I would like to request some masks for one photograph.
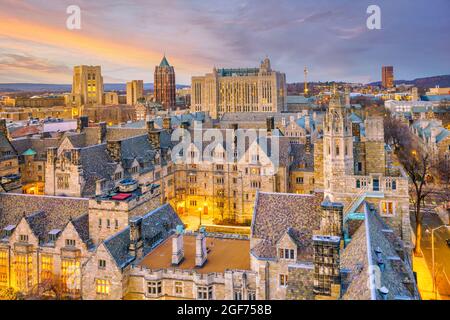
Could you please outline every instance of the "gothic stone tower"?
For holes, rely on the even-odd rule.
[[[333,193],[344,191],[346,189],[345,182],[345,176],[354,174],[353,144],[352,129],[352,125],[348,118],[348,112],[343,103],[339,94],[335,92],[331,97],[328,110],[325,116],[323,129],[324,131],[323,145],[324,159],[324,182],[325,196],[329,196],[333,201]]]
[[[156,102],[161,103],[166,110],[170,109],[175,107],[176,103],[176,93],[175,74],[173,66],[170,66],[165,56],[164,56],[159,66],[155,66],[154,79],[154,97]]]
[[[385,175],[386,161],[385,157],[384,140],[384,134],[383,117],[379,116],[368,116],[365,121],[365,130],[366,134],[365,141],[366,165],[366,174],[378,174]]]

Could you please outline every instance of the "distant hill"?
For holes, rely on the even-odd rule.
[[[0,83],[0,92],[63,92],[71,92],[71,85],[67,84],[48,84],[26,83]],[[113,83],[107,83],[103,85],[105,91],[126,91],[126,84],[120,83],[115,84]],[[153,83],[144,83],[144,90],[153,90]],[[177,89],[189,87],[190,86],[176,84]]]
[[[438,86],[443,87],[450,87],[450,75],[442,75],[440,76],[435,76],[429,77],[419,78],[412,80],[395,80],[395,85],[405,84],[414,85],[415,87],[422,88],[426,88],[426,89]],[[379,86],[382,83],[379,81],[377,82],[369,83],[369,85]]]

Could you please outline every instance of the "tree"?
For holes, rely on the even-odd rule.
[[[412,186],[410,193],[414,208],[414,215],[416,224],[415,229],[415,240],[416,245],[414,250],[414,254],[420,256],[421,254],[421,243],[422,235],[423,215],[422,208],[426,198],[432,191],[428,184],[428,179],[431,173],[432,165],[430,156],[425,150],[421,150],[417,139],[410,131],[407,125],[397,119],[386,117],[385,126],[385,138],[386,142],[394,145],[395,153],[400,163],[408,176]]]
[[[422,226],[423,219],[422,204],[425,202],[425,198],[429,195],[432,190],[427,187],[427,178],[430,172],[431,165],[430,164],[429,154],[425,152],[420,152],[415,149],[403,148],[398,153],[399,160],[408,175],[413,186],[412,199],[414,207],[415,220],[416,224],[416,230],[415,234],[416,238],[416,245],[414,250],[414,254],[420,256],[421,252]]]

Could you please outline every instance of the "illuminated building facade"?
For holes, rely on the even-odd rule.
[[[191,90],[191,111],[196,112],[201,111],[208,112],[213,119],[217,119],[226,113],[233,112],[280,112],[286,110],[286,79],[285,74],[272,70],[270,61],[267,57],[261,64],[259,68],[229,69],[218,69],[214,68],[213,72],[200,77],[192,77]]]
[[[82,105],[103,104],[103,78],[101,74],[101,66],[90,66],[82,65],[80,66],[75,66],[73,72],[72,95],[80,96],[79,100]]]
[[[176,105],[176,89],[175,74],[174,67],[169,64],[165,56],[161,61],[160,65],[155,67],[154,76],[154,101],[163,105],[164,109],[168,110],[174,108]]]
[[[387,89],[393,88],[394,86],[394,70],[393,66],[383,66],[382,69],[382,86]]]

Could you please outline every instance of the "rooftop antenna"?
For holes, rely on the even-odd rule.
[[[307,80],[308,70],[306,66],[304,68],[304,93],[305,97],[307,95],[309,90],[308,89],[308,85]]]

